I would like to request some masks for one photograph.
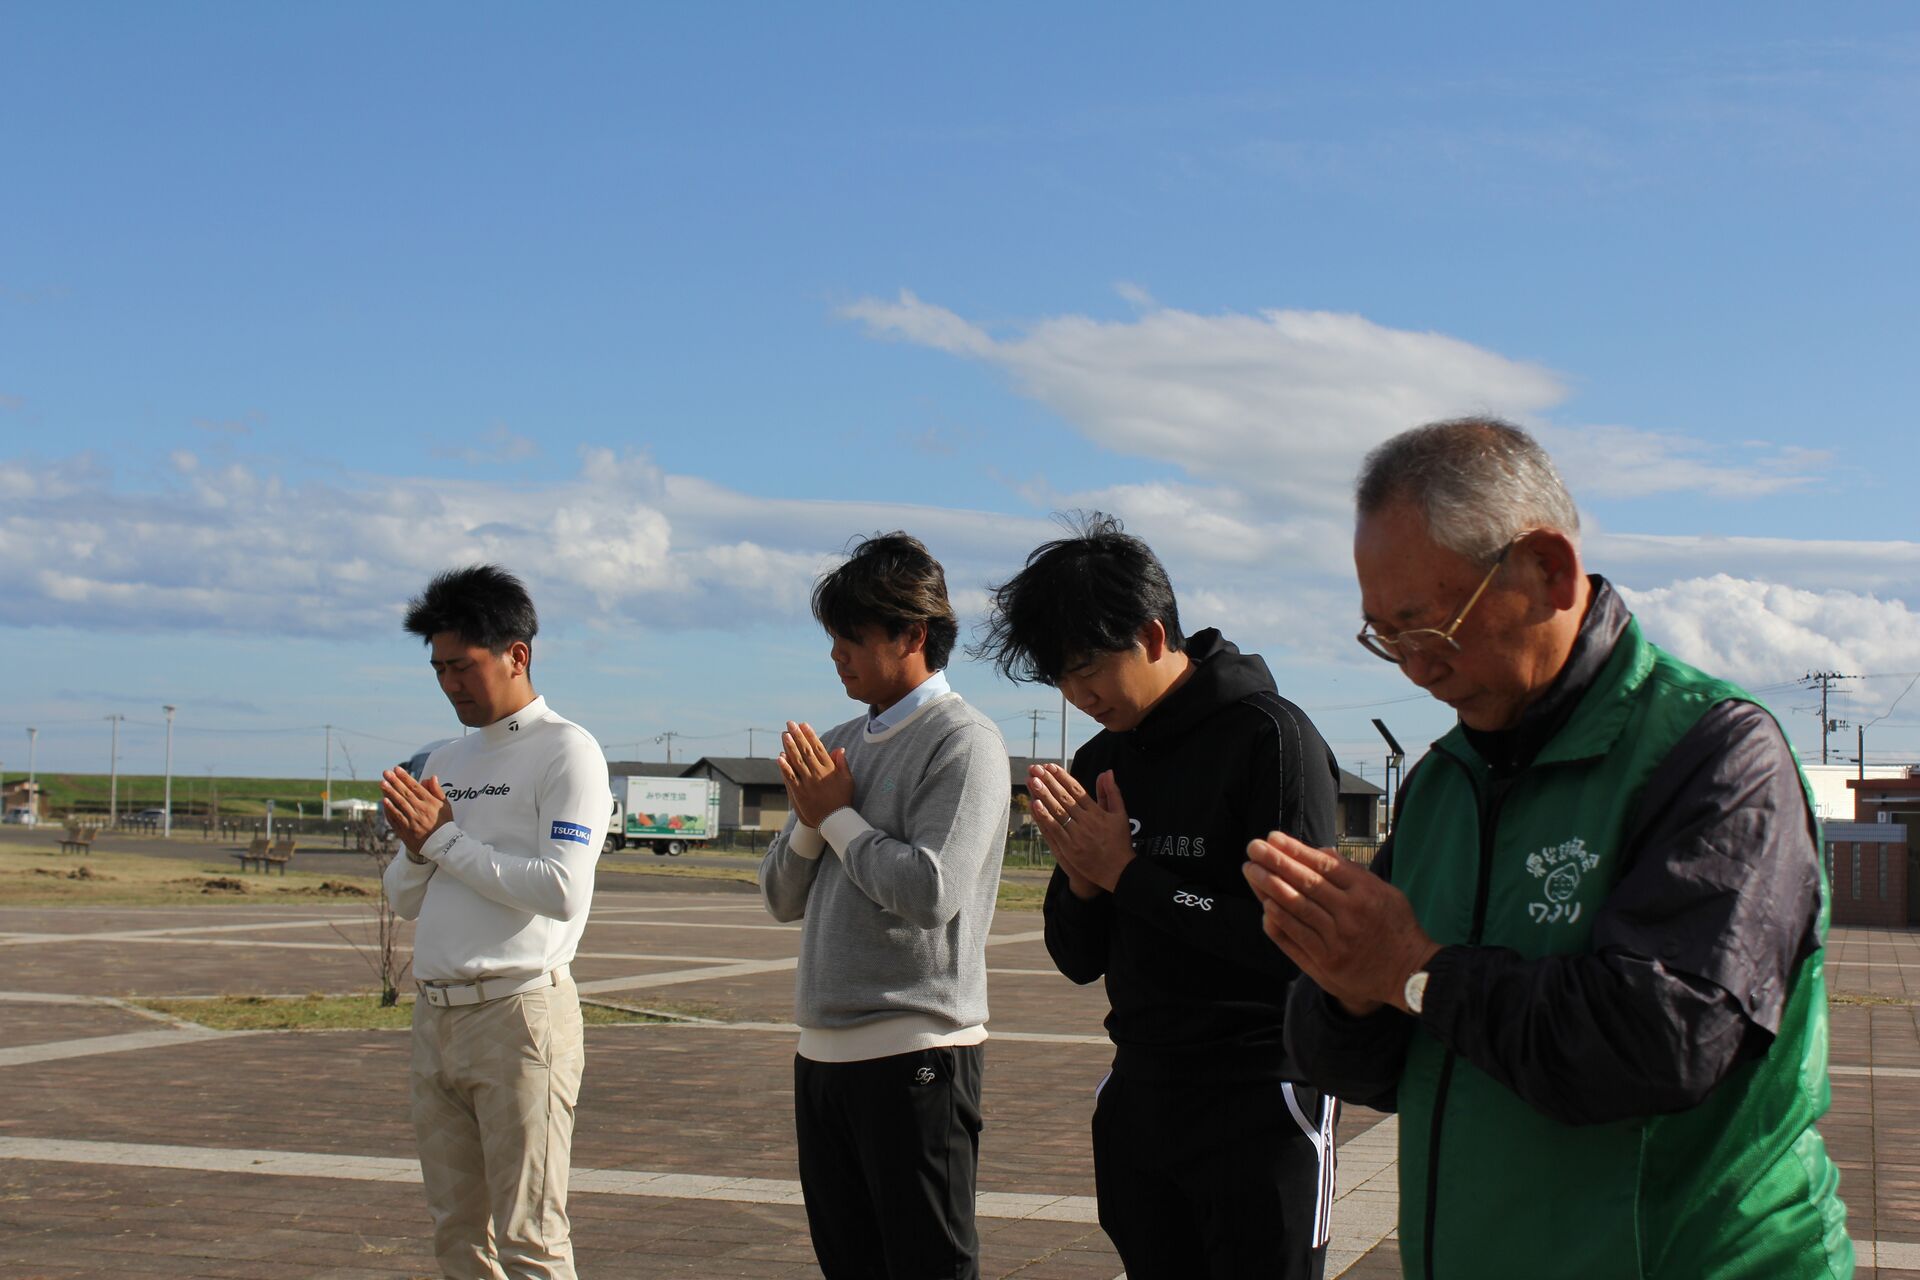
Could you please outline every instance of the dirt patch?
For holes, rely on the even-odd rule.
[[[367,887],[349,882],[325,880],[312,891],[317,894],[334,897],[367,898],[374,896]]]
[[[245,882],[229,877],[211,877],[201,882],[201,893],[206,894],[221,894],[226,893],[245,894],[251,891]]]

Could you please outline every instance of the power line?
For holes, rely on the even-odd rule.
[[[1311,713],[1332,712],[1369,709],[1422,701],[1434,701],[1431,694],[1419,693],[1413,695],[1373,702],[1334,705],[1330,704],[1302,705],[1302,709]]]
[[[1920,683],[1920,673],[1915,673],[1914,677],[1909,682],[1907,686],[1882,715],[1866,723],[1862,728],[1877,724],[1889,717],[1899,704],[1914,687],[1915,683]]]

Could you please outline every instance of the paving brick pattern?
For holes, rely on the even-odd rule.
[[[431,1275],[424,1208],[415,1184],[5,1159],[0,1162],[0,1276],[394,1277]],[[0,1067],[0,1136],[409,1158],[405,1032],[315,1032],[216,1037],[159,1047]],[[299,903],[208,908],[0,910],[0,991],[104,996],[367,989],[370,915],[365,905]],[[578,1167],[793,1180],[790,1035],[777,1031],[655,1026],[591,1028],[574,1161]],[[1105,995],[1058,979],[1037,939],[1002,943],[989,950],[995,1031],[1048,1035],[1048,1044],[1004,1038],[989,1043],[981,1191],[1091,1196],[1087,1124],[1109,1049],[1070,1040],[1099,1035]],[[581,1271],[586,1276],[815,1276],[799,1206],[582,1194],[572,1202]],[[797,933],[772,926],[751,897],[681,881],[665,892],[603,892],[576,968],[583,981],[635,978],[739,961],[776,963],[795,954]],[[1920,1247],[1920,1075],[1836,1074],[1833,1110],[1822,1129],[1842,1170],[1855,1238]],[[1920,932],[1840,930],[1829,948],[1835,1067],[1920,1070]],[[982,1218],[986,1274],[1044,1280],[1113,1280],[1120,1263],[1094,1224]],[[0,1053],[159,1029],[162,1024],[107,1005],[0,1002]],[[737,1019],[785,1023],[792,1015],[790,968],[617,992],[615,999],[706,1006]],[[1354,1280],[1399,1275],[1391,1237],[1344,1272]],[[1038,931],[1036,913],[1001,912],[994,932],[1002,938]],[[1344,1143],[1380,1119],[1354,1108],[1338,1135]],[[1920,1270],[1861,1267],[1861,1276],[1920,1280]],[[165,939],[97,936],[192,929]]]

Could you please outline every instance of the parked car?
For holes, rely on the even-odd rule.
[[[151,807],[140,811],[132,816],[141,821],[164,821],[166,817],[166,811],[158,807]]]
[[[5,824],[16,825],[34,825],[34,814],[30,808],[23,806],[19,806],[6,809],[2,820]]]

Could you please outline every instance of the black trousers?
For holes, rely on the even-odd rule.
[[[1166,1083],[1130,1080],[1116,1073],[1102,1087],[1092,1123],[1099,1220],[1123,1259],[1128,1280],[1322,1280],[1333,1192],[1337,1099],[1302,1084],[1211,1085],[1201,1081]]]
[[[821,1063],[795,1057],[795,1107],[800,1177],[813,1245],[825,1280],[977,1280],[979,1271],[974,1199],[981,1119],[982,1045],[934,1049],[853,1063]]]

